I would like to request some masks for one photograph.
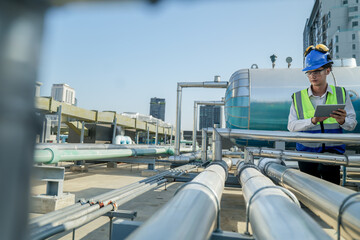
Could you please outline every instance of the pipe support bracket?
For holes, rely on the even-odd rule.
[[[259,171],[260,172],[261,172],[259,168],[255,165],[251,163],[240,162],[237,168],[237,177],[240,178],[240,176],[243,170],[245,170],[247,168],[253,168]]]
[[[211,166],[212,165],[218,165],[222,167],[224,169],[225,173],[225,181],[227,180],[228,176],[228,174],[229,170],[227,165],[225,161],[221,160],[223,161],[214,161],[210,163],[207,167]]]
[[[339,211],[337,221],[337,239],[340,240],[340,232],[342,221],[342,215],[346,209],[347,208],[351,205],[355,203],[359,203],[359,201],[355,201],[348,203],[348,201],[357,196],[360,195],[360,192],[357,192],[350,195],[344,199],[339,208]]]

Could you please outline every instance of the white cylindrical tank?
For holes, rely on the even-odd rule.
[[[288,68],[284,69],[243,69],[236,72],[231,76],[225,97],[225,114],[226,126],[229,128],[266,130],[276,130],[287,131],[287,125],[290,106],[292,101],[291,97],[293,93],[309,87],[310,83],[304,72],[299,68]],[[357,115],[357,120],[359,123],[354,132],[360,133],[360,101],[359,97],[360,89],[360,67],[333,67],[333,71],[337,84],[345,88],[351,99]],[[334,86],[334,81],[331,73],[327,78],[329,84]]]
[[[115,138],[115,144],[119,144],[117,145],[124,144],[132,144],[132,141],[130,137],[128,136],[117,135]]]

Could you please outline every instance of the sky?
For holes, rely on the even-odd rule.
[[[213,81],[215,75],[220,75],[222,81],[227,81],[236,70],[250,68],[251,64],[256,64],[261,68],[271,68],[270,55],[277,54],[276,68],[287,68],[286,58],[290,56],[293,60],[291,67],[302,68],[303,40],[303,32],[306,20],[310,15],[315,0],[164,0],[154,6],[144,2],[124,2],[77,3],[51,8],[47,13],[45,19],[43,45],[38,80],[43,83],[41,90],[41,96],[51,96],[51,84],[66,83],[75,89],[79,107],[91,110],[125,112],[136,112],[149,115],[151,97],[166,98],[165,121],[175,125],[176,119],[176,94],[177,82],[194,82]],[[194,101],[218,101],[225,96],[225,89],[193,89],[185,88],[182,95],[182,130],[192,130]]]

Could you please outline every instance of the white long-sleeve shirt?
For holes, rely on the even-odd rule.
[[[301,131],[305,131],[316,125],[311,122],[311,118],[309,119],[298,119],[295,107],[293,101],[292,103],[288,119],[288,130],[292,132]],[[345,130],[352,131],[356,127],[357,123],[356,118],[356,114],[351,101],[348,93],[346,93],[345,110],[347,114],[345,120],[344,124],[339,126]],[[308,89],[308,94],[311,102],[315,110],[317,105],[326,103],[326,98],[327,92],[333,93],[331,88],[328,84],[327,91],[321,96],[315,96],[312,91],[310,86]]]

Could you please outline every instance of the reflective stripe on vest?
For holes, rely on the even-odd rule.
[[[312,104],[308,95],[308,91],[309,90],[305,89],[300,91],[293,94],[293,98],[294,104],[298,119],[308,119],[314,117],[315,110]],[[330,85],[329,85],[331,88],[333,93],[328,92],[326,98],[326,103],[324,104],[344,104],[345,102],[345,91],[343,87],[337,87]],[[337,124],[337,121],[333,118],[330,117],[324,121],[324,124]],[[319,122],[316,124],[320,124]]]
[[[312,104],[308,95],[308,88],[293,94],[293,100],[298,119],[308,119],[314,117],[315,110]],[[328,92],[326,98],[326,104],[344,104],[346,95],[343,87],[337,87],[330,85],[333,93]],[[323,150],[320,143],[297,143],[295,148],[299,151],[320,152]],[[325,133],[342,133],[342,129],[334,118],[328,118],[324,122]],[[331,144],[326,144],[325,151],[329,149],[335,150],[341,153],[345,152],[345,145]],[[317,124],[310,129],[303,132],[312,133],[322,133],[319,121]]]

